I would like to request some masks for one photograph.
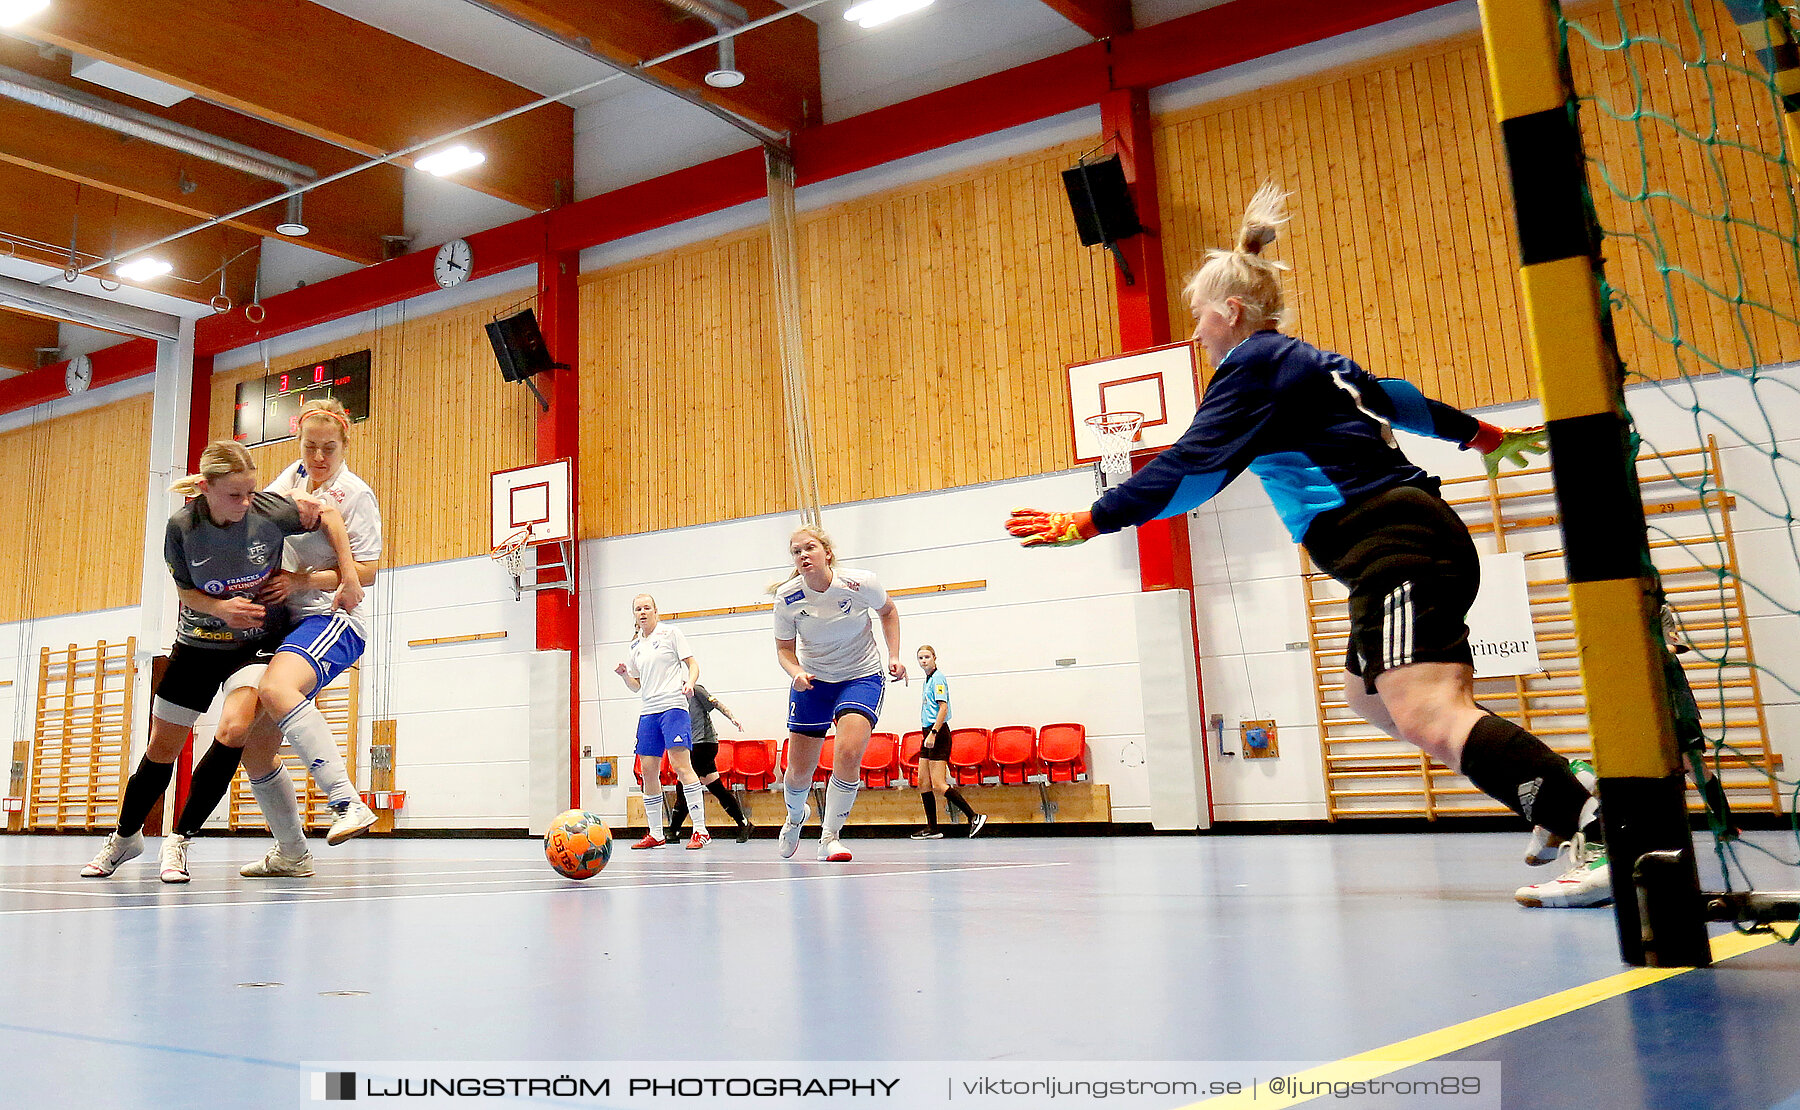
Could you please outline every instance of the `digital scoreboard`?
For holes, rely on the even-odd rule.
[[[333,396],[342,403],[353,423],[365,420],[368,415],[370,351],[366,349],[319,362],[277,372],[238,384],[236,394],[234,438],[248,447],[297,437],[298,416],[306,400]]]

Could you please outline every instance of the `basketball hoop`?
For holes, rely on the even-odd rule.
[[[1144,418],[1143,412],[1119,411],[1088,416],[1085,420],[1100,448],[1099,470],[1104,474],[1117,475],[1128,475],[1131,471],[1130,455]]]
[[[516,585],[524,570],[524,553],[532,531],[532,527],[528,526],[511,534],[498,545],[492,548],[490,555],[492,559],[502,564],[507,573],[513,577]]]

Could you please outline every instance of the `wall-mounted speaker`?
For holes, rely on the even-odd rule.
[[[484,326],[504,378],[508,382],[524,380],[542,371],[555,367],[533,311],[527,308],[511,316],[488,323]]]
[[[1063,171],[1062,175],[1082,245],[1110,244],[1143,232],[1125,177],[1119,156],[1114,154],[1092,162],[1083,162],[1071,169]]]

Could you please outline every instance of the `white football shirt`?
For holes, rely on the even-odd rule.
[[[380,559],[383,548],[382,520],[373,490],[345,466],[341,466],[330,482],[311,494],[336,506],[346,524],[353,556],[361,563]],[[286,540],[282,567],[290,572],[336,569],[336,557],[326,533],[321,529]],[[310,616],[332,614],[333,591],[310,589],[293,592],[286,602],[295,622]],[[307,492],[307,478],[302,461],[297,461],[284,470],[266,488],[275,493]],[[365,642],[369,639],[369,622],[374,606],[374,585],[365,587],[362,602],[347,615]]]
[[[676,708],[688,709],[688,701],[682,689],[689,674],[684,660],[693,654],[680,630],[666,621],[660,621],[648,635],[634,638],[629,647],[627,662],[627,675],[640,682],[641,714],[653,714]]]
[[[842,682],[882,672],[882,659],[873,634],[871,615],[886,607],[890,599],[874,574],[839,566],[828,589],[816,593],[806,587],[803,577],[796,576],[779,589],[774,606],[776,639],[798,641],[798,658],[803,669],[823,681]]]

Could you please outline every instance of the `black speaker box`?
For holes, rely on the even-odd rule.
[[[1091,162],[1084,162],[1062,173],[1063,179],[1082,245],[1087,246],[1118,241],[1142,232],[1118,154]]]
[[[509,382],[520,381],[554,366],[533,310],[527,308],[511,316],[488,323],[485,327],[504,379]]]

